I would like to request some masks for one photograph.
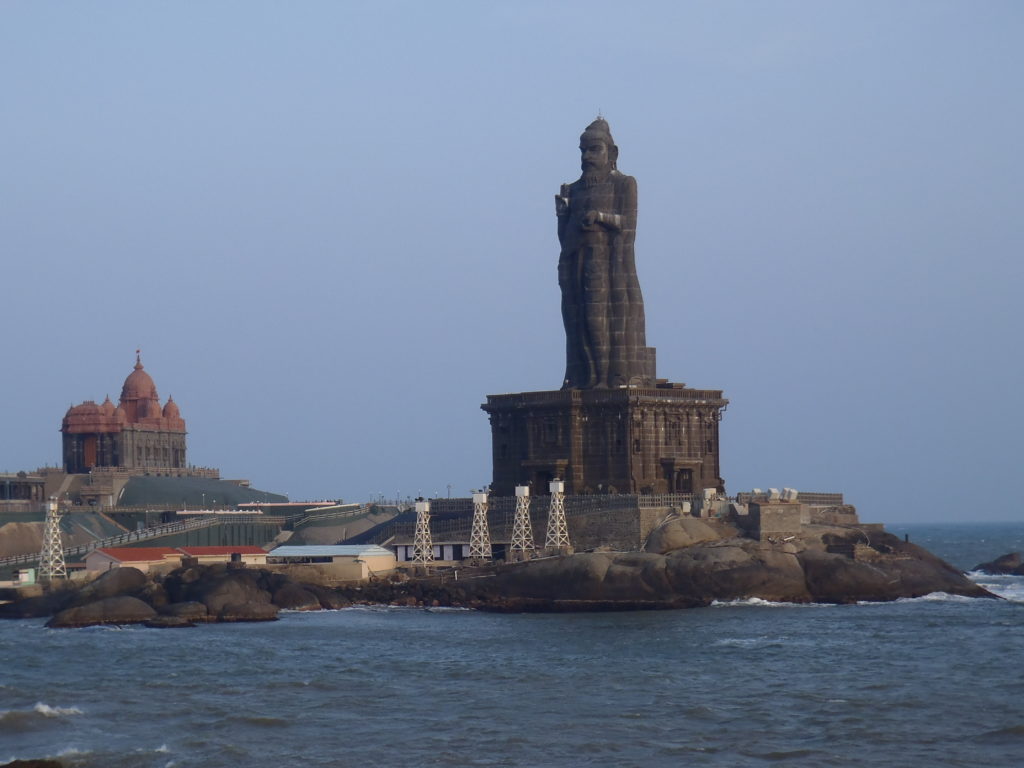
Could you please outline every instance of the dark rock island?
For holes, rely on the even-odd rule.
[[[1001,556],[992,561],[987,562],[976,565],[972,570],[995,575],[1024,575],[1024,561],[1020,552],[1013,552]]]
[[[751,539],[729,523],[676,516],[651,533],[645,552],[586,552],[476,568],[469,567],[418,578],[398,575],[364,584],[335,588],[300,582],[267,570],[230,564],[179,568],[164,576],[150,577],[133,568],[116,568],[83,587],[56,589],[44,595],[0,605],[0,619],[51,616],[48,627],[79,627],[97,624],[144,624],[153,628],[187,627],[201,623],[275,620],[280,609],[301,610],[339,609],[355,603],[432,607],[447,606],[504,612],[554,612],[686,608],[751,598],[792,603],[843,603],[892,600],[938,592],[974,597],[995,597],[964,574],[922,548],[888,533],[809,525],[800,539],[777,544]]]
[[[559,390],[490,395],[482,407],[490,418],[493,450],[492,519],[488,524],[485,493],[479,521],[474,505],[472,533],[457,500],[446,499],[447,567],[434,568],[428,503],[417,504],[416,531],[411,542],[397,526],[374,541],[413,552],[411,573],[398,571],[347,587],[302,583],[272,568],[246,567],[242,562],[187,566],[151,577],[129,566],[108,571],[90,583],[57,582],[47,591],[7,590],[0,618],[50,617],[47,627],[140,623],[159,628],[189,627],[199,623],[275,620],[280,610],[337,609],[357,602],[417,606],[459,606],[496,611],[556,611],[694,607],[752,598],[789,603],[883,601],[938,592],[975,597],[995,597],[955,568],[919,547],[885,532],[880,524],[863,524],[841,494],[799,493],[792,488],[727,496],[720,470],[719,422],[728,403],[720,389],[695,389],[657,377],[655,349],[647,346],[644,305],[635,264],[637,183],[618,169],[619,152],[607,122],[599,116],[579,137],[581,176],[555,195],[562,317],[566,338],[566,367]],[[94,418],[112,419],[111,434],[122,432],[113,404],[86,404],[65,422],[65,451],[72,469],[96,465]],[[155,388],[139,360],[122,393],[123,408],[157,413]],[[548,531],[545,557],[536,557],[528,504],[520,511],[518,502],[552,492]],[[184,459],[184,423],[170,401],[148,427],[172,430],[174,456]],[[996,573],[1024,573],[1019,553],[977,567]],[[484,530],[494,531],[507,562],[491,562],[491,539],[483,549]],[[113,458],[121,444],[106,438],[97,444]],[[516,522],[509,536],[510,502],[516,502]],[[472,560],[456,561],[455,548]]]

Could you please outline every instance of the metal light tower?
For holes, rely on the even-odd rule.
[[[510,549],[514,559],[526,559],[529,553],[535,549],[530,514],[530,498],[528,486],[516,486],[515,490],[516,498],[516,507]]]
[[[63,554],[63,548],[59,523],[60,519],[60,513],[56,497],[50,497],[45,518],[43,544],[40,556],[39,578],[42,582],[60,578],[67,578],[67,572]]]
[[[549,483],[550,496],[551,496],[545,545],[546,549],[567,553],[571,545],[568,534],[564,505],[564,481],[556,479]]]
[[[413,562],[424,566],[434,561],[430,525],[430,503],[426,501],[417,501],[415,505],[416,513],[416,523],[414,537],[414,553]]]
[[[473,492],[473,500],[474,510],[470,540],[470,558],[488,560],[492,558],[492,550],[489,532],[487,515],[488,511],[488,494],[484,492]]]

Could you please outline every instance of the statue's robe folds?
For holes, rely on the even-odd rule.
[[[654,374],[646,344],[643,300],[635,266],[634,246],[637,210],[637,189],[635,178],[613,170],[604,182],[588,184],[581,179],[568,186],[568,211],[559,217],[558,228],[561,250],[558,269],[565,329],[567,362],[563,389],[585,389],[626,386],[632,384],[650,384]],[[601,212],[609,221],[584,229],[583,218],[588,211]]]

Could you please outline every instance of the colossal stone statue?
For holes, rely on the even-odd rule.
[[[586,128],[580,139],[582,175],[574,184],[563,184],[555,198],[561,251],[558,268],[563,320],[566,333],[566,370],[562,389],[614,388],[632,385],[653,386],[655,377],[654,350],[646,347],[643,300],[635,268],[634,249],[637,208],[636,180],[617,171],[618,147],[614,144],[607,121],[599,117]]]

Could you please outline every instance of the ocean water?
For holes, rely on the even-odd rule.
[[[65,766],[143,768],[269,766],[952,766],[1024,765],[1024,577],[975,577],[1008,599],[974,600],[938,595],[886,604],[797,606],[750,601],[685,611],[552,615],[497,615],[458,610],[359,608],[330,612],[284,614],[281,621],[264,624],[213,625],[184,630],[132,628],[45,629],[41,620],[0,621],[0,763],[14,758],[57,757]],[[1016,548],[1024,541],[1024,524],[890,527],[967,568]]]

